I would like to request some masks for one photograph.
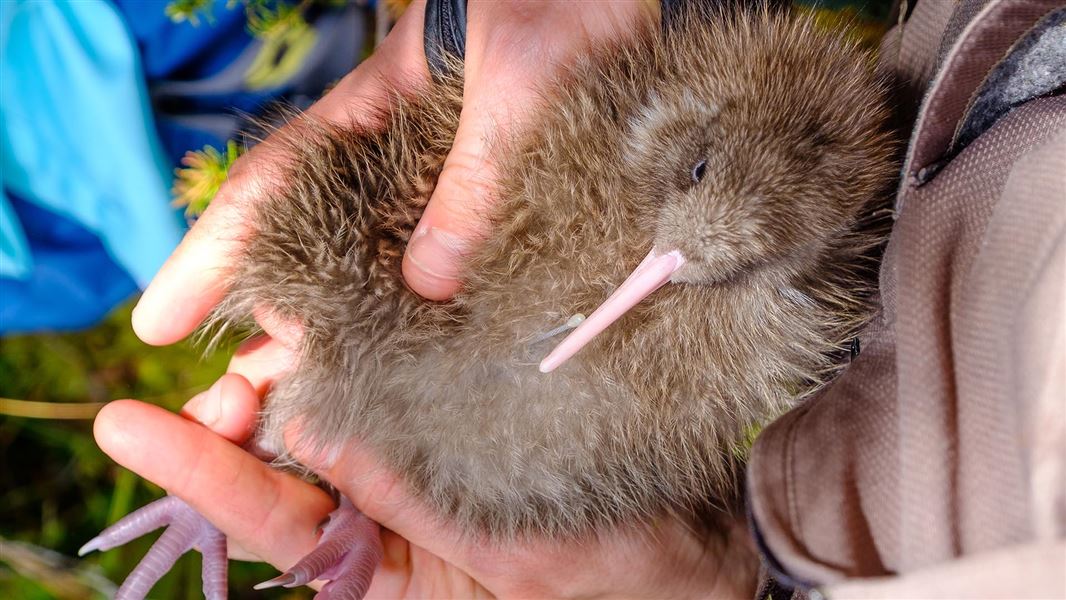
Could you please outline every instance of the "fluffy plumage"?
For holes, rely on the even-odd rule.
[[[373,450],[442,516],[466,529],[503,538],[516,535],[575,535],[627,519],[646,520],[668,512],[698,519],[734,505],[745,437],[749,430],[813,391],[839,370],[846,347],[870,314],[877,253],[886,225],[879,215],[894,169],[883,87],[872,72],[872,59],[837,35],[818,30],[808,22],[758,11],[683,18],[666,37],[650,24],[629,41],[597,52],[563,73],[525,134],[493,155],[501,158],[499,197],[488,238],[469,257],[463,289],[451,303],[428,303],[403,287],[400,260],[452,142],[461,105],[462,81],[451,78],[394,103],[381,130],[348,129],[297,119],[287,140],[294,158],[285,168],[287,187],[257,204],[254,225],[215,322],[235,323],[264,308],[303,325],[302,354],[295,371],[270,392],[262,435],[276,440],[285,424],[299,419],[308,444],[332,450],[355,438]],[[675,282],[655,293],[556,372],[541,375],[536,364],[558,340],[530,343],[537,335],[598,306],[654,243],[681,248],[690,260]],[[703,160],[702,179],[692,174]]]

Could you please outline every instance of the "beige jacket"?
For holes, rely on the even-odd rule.
[[[784,583],[835,598],[1066,598],[1066,99],[1061,86],[1051,93],[1017,76],[1028,69],[1044,78],[1066,69],[1066,3],[1061,0],[922,0],[884,42],[880,59],[924,98],[908,151],[897,202],[897,219],[881,271],[882,314],[861,337],[862,352],[839,379],[817,397],[772,424],[760,436],[753,451],[748,478],[752,523],[771,569]]]

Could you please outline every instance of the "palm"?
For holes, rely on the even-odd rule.
[[[466,573],[430,552],[412,544],[392,532],[384,532],[385,558],[374,579],[367,597],[392,599],[415,598],[464,598],[493,596],[483,586]]]

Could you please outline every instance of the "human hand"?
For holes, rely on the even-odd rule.
[[[624,596],[685,597],[751,597],[751,554],[742,525],[727,533],[730,544],[726,552],[702,540],[676,521],[664,520],[653,525],[625,527],[583,542],[526,542],[503,545],[474,539],[439,521],[406,490],[402,481],[382,469],[371,454],[353,445],[333,466],[319,465],[319,473],[344,493],[356,506],[383,525],[384,556],[367,597],[401,598],[507,596],[529,597]],[[128,401],[111,402],[99,415],[95,428],[98,443],[113,459],[185,500],[227,535],[233,558],[263,560],[285,570],[316,545],[315,528],[334,505],[321,489],[269,467],[238,446],[251,432],[259,402],[256,386],[243,376],[229,374],[185,406],[182,417],[143,403]],[[234,360],[234,368],[266,385],[263,375],[278,369],[261,367],[284,359],[286,350],[270,340],[250,349]],[[300,457],[315,466],[315,457]]]
[[[485,226],[481,217],[493,199],[494,157],[489,155],[489,142],[517,131],[537,98],[537,88],[552,76],[551,65],[567,62],[594,41],[625,34],[653,2],[572,3],[568,2],[527,3],[470,1],[468,12],[463,108],[454,146],[446,160],[435,190],[403,260],[403,274],[412,290],[434,301],[450,297],[457,289],[459,254],[477,240]],[[225,294],[224,281],[247,229],[248,209],[280,182],[271,166],[278,163],[283,151],[276,133],[237,161],[215,199],[151,283],[133,313],[133,327],[143,341],[157,345],[172,343],[188,335]],[[423,48],[424,2],[413,3],[377,50],[307,111],[311,115],[331,122],[373,125],[373,119],[387,103],[390,91],[411,92],[430,81]]]

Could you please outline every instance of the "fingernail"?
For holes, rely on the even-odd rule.
[[[208,427],[216,425],[222,419],[222,403],[221,390],[222,384],[221,379],[213,384],[209,389],[193,397],[185,406],[185,410],[194,417],[202,424]]]
[[[452,233],[436,227],[431,227],[420,232],[416,230],[407,252],[408,259],[420,270],[429,276],[440,280],[453,281],[458,278],[459,268],[462,258],[469,246],[468,242]]]

